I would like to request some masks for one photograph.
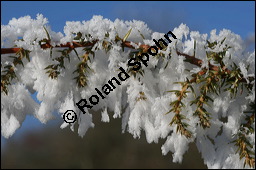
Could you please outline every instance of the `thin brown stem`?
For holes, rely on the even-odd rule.
[[[41,47],[43,49],[51,48],[55,48],[68,47],[74,49],[72,48],[85,47],[92,46],[98,42],[98,40],[95,40],[91,42],[82,43],[74,42],[74,41],[71,43],[69,42],[65,44],[59,44],[61,45],[52,46],[48,41],[46,44],[42,44]],[[203,62],[202,60],[195,57],[196,56],[191,56],[187,54],[180,52],[177,49],[176,52],[177,54],[185,57],[187,62],[188,62],[199,67],[201,67]],[[1,48],[1,54],[6,54],[15,53],[21,49],[19,48]],[[125,41],[122,43],[123,47],[125,47],[135,49],[135,48],[130,41]],[[143,44],[139,45],[138,43],[133,43],[140,46],[139,47],[141,50],[142,48],[144,53],[145,52],[151,47],[149,45]],[[209,69],[212,70],[217,71],[220,69],[219,66],[215,66],[211,64],[209,64]],[[226,73],[230,74],[231,71],[226,68],[222,68]],[[249,77],[249,80],[254,80],[254,77]],[[206,72],[202,71],[200,74],[202,75],[206,73]],[[246,82],[245,78],[244,80],[243,78],[242,82]]]

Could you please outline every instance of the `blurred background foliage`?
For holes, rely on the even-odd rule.
[[[133,139],[132,135],[127,132],[123,134],[121,132],[121,123],[120,119],[111,119],[109,124],[101,122],[101,114],[96,112],[95,112],[93,117],[95,125],[94,129],[89,129],[84,138],[78,136],[77,132],[72,132],[69,128],[61,129],[58,127],[62,124],[62,119],[56,120],[52,120],[51,126],[47,126],[36,131],[32,130],[19,137],[19,139],[11,137],[2,149],[1,156],[1,168],[5,169],[10,168],[22,168],[26,169],[41,168],[123,168],[158,168],[162,169],[187,168],[206,168],[196,147],[195,144],[190,144],[189,150],[184,155],[182,164],[176,163],[172,163],[172,156],[170,152],[165,156],[162,155],[161,150],[161,145],[166,141],[160,140],[158,144],[153,143],[148,145],[143,131],[140,139]]]

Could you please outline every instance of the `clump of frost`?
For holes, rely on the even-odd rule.
[[[39,104],[35,102],[32,98],[30,93],[28,91],[23,84],[17,83],[19,84],[11,85],[9,88],[9,94],[5,95],[1,93],[1,134],[6,138],[8,138],[13,135],[16,130],[20,127],[26,116],[30,114],[35,116],[35,114],[37,111]]]
[[[13,135],[23,122],[27,114],[32,114],[44,124],[53,117],[52,112],[57,111],[61,117],[66,110],[74,110],[77,114],[78,118],[77,122],[70,124],[63,121],[61,128],[70,127],[74,132],[74,125],[78,123],[78,134],[82,137],[86,134],[87,130],[94,127],[93,116],[90,109],[84,108],[85,115],[77,108],[76,103],[83,99],[87,100],[93,95],[97,95],[95,88],[99,89],[111,79],[118,76],[121,66],[126,72],[129,68],[127,64],[130,58],[129,53],[133,50],[122,48],[121,43],[115,43],[116,36],[123,38],[131,28],[132,30],[127,40],[138,49],[138,44],[156,45],[153,40],[163,38],[168,31],[172,31],[177,38],[169,37],[172,41],[165,51],[158,50],[167,57],[157,57],[150,55],[147,67],[142,64],[144,73],[135,78],[131,76],[115,88],[103,99],[99,98],[99,103],[92,108],[93,111],[101,111],[102,122],[110,122],[110,117],[122,119],[122,132],[130,132],[134,138],[139,138],[144,132],[148,143],[158,142],[160,138],[166,140],[161,149],[164,156],[172,151],[173,162],[182,162],[183,156],[188,149],[189,143],[195,142],[208,168],[242,168],[243,160],[239,160],[239,156],[234,145],[230,143],[233,139],[232,135],[237,132],[242,120],[241,114],[246,108],[247,103],[255,100],[255,82],[253,82],[253,91],[250,95],[243,94],[232,100],[227,92],[223,92],[218,96],[214,94],[209,97],[214,99],[211,107],[207,107],[207,111],[211,113],[211,127],[206,130],[197,125],[199,121],[198,117],[193,116],[194,106],[190,106],[190,101],[194,99],[193,95],[189,93],[187,99],[183,101],[186,106],[182,113],[188,119],[189,129],[193,135],[190,140],[181,135],[176,133],[176,125],[172,126],[169,125],[174,115],[173,113],[166,114],[170,109],[170,102],[177,100],[175,94],[166,92],[170,90],[180,90],[180,85],[173,83],[186,80],[192,73],[196,73],[202,69],[184,61],[185,57],[177,54],[176,50],[182,53],[195,56],[203,61],[202,67],[207,67],[206,51],[211,49],[205,49],[208,37],[210,42],[220,42],[225,38],[224,43],[213,50],[215,52],[221,51],[226,45],[231,47],[227,51],[223,61],[229,69],[234,61],[239,67],[245,79],[255,75],[255,52],[244,53],[245,48],[241,37],[225,29],[217,34],[216,30],[211,31],[210,35],[201,34],[197,31],[190,31],[187,25],[183,24],[173,30],[166,30],[166,33],[152,32],[144,22],[135,20],[125,21],[118,19],[112,21],[101,16],[93,16],[91,20],[83,21],[67,21],[64,27],[64,34],[54,32],[48,25],[48,20],[38,13],[36,19],[27,16],[12,20],[6,25],[1,25],[1,47],[10,48],[16,45],[30,51],[30,62],[24,60],[24,67],[20,66],[15,67],[19,81],[13,80],[12,85],[8,86],[9,92],[8,96],[1,93],[1,134],[7,138]],[[87,64],[91,69],[87,74],[87,81],[88,85],[84,88],[78,88],[74,79],[76,67],[81,61],[73,50],[69,55],[71,60],[64,59],[65,69],[61,69],[58,79],[50,79],[44,68],[54,63],[53,59],[61,56],[59,49],[53,49],[51,58],[49,49],[42,50],[37,43],[47,37],[45,26],[51,38],[51,43],[56,45],[74,41],[75,33],[80,32],[85,41],[98,40],[93,49],[96,57],[91,57]],[[1,63],[4,67],[13,61],[6,55],[1,55]],[[108,41],[112,43],[111,49],[107,52],[103,49],[102,41]],[[30,95],[38,91],[37,98],[41,103],[34,102]],[[84,55],[83,48],[76,48],[78,56]],[[249,136],[255,147],[255,133]],[[195,90],[199,89],[201,85],[195,85]],[[245,68],[250,65],[249,71]],[[2,66],[1,72],[5,71]],[[227,119],[221,122],[220,119]],[[196,42],[196,48],[193,47]]]

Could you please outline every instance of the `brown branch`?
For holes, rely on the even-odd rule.
[[[69,43],[71,42],[69,42],[65,44],[61,44],[59,45],[53,46],[49,43],[43,44],[41,46],[42,49],[53,48],[57,48],[68,47],[74,49],[72,48],[82,47],[93,46],[97,41],[96,39],[95,41],[82,44],[75,42]],[[1,48],[1,54],[5,54],[16,53],[18,51],[19,51],[20,48]]]
[[[82,47],[86,47],[95,45],[98,41],[99,40],[95,40],[91,42],[82,43],[74,42],[74,41],[71,43],[69,42],[65,44],[59,44],[61,45],[52,46],[49,41],[45,44],[42,44],[41,47],[42,49],[53,48],[57,48],[68,47],[74,49],[72,48]],[[184,53],[182,53],[176,50],[176,52],[177,54],[185,57],[187,62],[188,62],[201,68],[203,61],[199,59]],[[1,48],[1,54],[6,54],[15,53],[21,48]],[[150,45],[148,45],[144,44],[140,45],[137,43],[133,43],[140,46],[138,47],[141,49],[146,53],[147,51],[150,47]],[[125,41],[121,44],[125,47],[135,49],[135,48],[130,41]],[[209,63],[209,69],[216,71],[219,71],[219,66],[215,66]],[[221,69],[223,70],[229,74],[232,72],[225,67]],[[206,71],[201,71],[200,74],[202,75],[206,73]],[[252,81],[254,80],[254,77],[249,77],[249,80]],[[246,82],[245,78],[244,80],[243,78],[242,82]]]
[[[1,54],[6,54],[15,53],[19,51],[21,49],[19,48],[1,48]]]
[[[187,61],[188,60],[191,64],[197,65],[195,66],[201,67],[202,65],[202,60],[198,59],[193,56],[187,55],[189,54],[182,53],[176,50],[176,52],[177,54],[185,57]]]

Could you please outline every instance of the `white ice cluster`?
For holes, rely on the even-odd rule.
[[[165,33],[152,32],[143,21],[124,21],[117,19],[113,22],[100,16],[95,16],[90,20],[81,22],[77,21],[67,22],[64,31],[65,35],[52,31],[48,25],[48,20],[41,15],[37,15],[36,19],[27,16],[17,19],[13,18],[7,25],[1,25],[1,48],[10,48],[16,46],[30,50],[30,62],[24,59],[24,67],[18,65],[15,69],[19,81],[14,80],[8,88],[8,95],[1,93],[1,135],[8,139],[21,125],[27,114],[32,114],[44,124],[53,117],[52,113],[57,110],[61,116],[67,110],[74,110],[78,115],[78,134],[83,137],[87,130],[94,126],[91,111],[86,109],[86,115],[82,113],[75,104],[81,99],[86,99],[95,94],[95,88],[100,88],[113,77],[117,77],[120,67],[128,70],[128,64],[130,48],[123,51],[120,43],[113,44],[111,49],[106,53],[102,46],[103,39],[114,43],[116,35],[122,38],[132,28],[131,33],[127,40],[135,43],[155,45],[153,39],[162,39]],[[193,115],[194,106],[190,106],[189,102],[195,98],[190,93],[185,101],[186,108],[182,112],[188,119],[189,129],[193,134],[192,138],[188,139],[176,132],[176,126],[169,126],[174,114],[164,114],[170,110],[170,102],[176,100],[176,96],[165,91],[180,89],[180,85],[172,83],[179,81],[183,81],[193,73],[198,71],[198,66],[186,63],[183,56],[177,55],[176,50],[193,56],[195,39],[197,44],[195,53],[196,57],[205,61],[207,40],[211,41],[221,41],[226,37],[225,43],[232,47],[226,52],[225,66],[230,67],[233,61],[240,67],[245,78],[255,75],[255,53],[245,53],[243,42],[240,36],[224,29],[217,34],[215,29],[209,35],[190,30],[184,23],[177,28],[165,32],[172,31],[178,38],[168,45],[167,50],[161,52],[165,54],[173,53],[168,61],[151,56],[147,67],[142,64],[144,71],[144,76],[140,76],[140,81],[132,76],[118,86],[104,99],[100,99],[98,104],[93,106],[92,110],[102,112],[102,122],[110,122],[110,117],[122,119],[122,132],[128,131],[136,138],[140,138],[141,133],[145,132],[148,143],[158,142],[159,138],[166,139],[161,149],[164,156],[169,152],[173,152],[173,162],[182,162],[183,155],[188,149],[189,143],[195,142],[208,168],[243,168],[243,162],[236,153],[236,147],[231,142],[241,123],[243,117],[242,113],[246,108],[247,103],[255,100],[254,94],[249,96],[245,93],[232,99],[227,92],[211,96],[214,100],[211,107],[206,108],[211,113],[211,126],[208,130],[196,125],[200,120]],[[92,71],[88,75],[88,85],[84,88],[78,88],[73,74],[79,61],[74,51],[70,52],[70,62],[65,58],[65,66],[57,80],[49,78],[44,68],[51,64],[50,49],[42,50],[37,42],[48,37],[43,26],[48,30],[52,43],[58,44],[72,42],[74,38],[74,33],[81,32],[86,41],[99,40],[95,45],[95,57],[88,63]],[[1,62],[3,66],[11,62],[7,54],[1,54]],[[30,95],[38,91],[37,98],[41,103],[36,103]],[[74,131],[74,125],[63,122],[61,128],[69,126]],[[81,48],[75,48],[80,57],[84,53]],[[59,57],[60,53],[53,49],[53,58]],[[140,96],[140,92],[144,92],[145,100],[137,100]],[[252,146],[255,146],[254,133],[251,137]],[[250,63],[250,71],[244,68]],[[216,51],[223,49],[225,47],[219,46]],[[227,121],[219,121],[225,117]],[[109,34],[106,40],[105,33]],[[189,68],[191,72],[184,70]]]

